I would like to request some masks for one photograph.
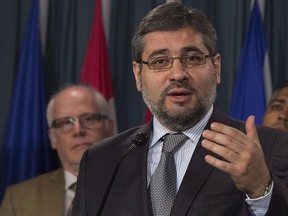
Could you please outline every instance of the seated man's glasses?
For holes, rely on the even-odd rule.
[[[194,66],[202,65],[206,63],[206,58],[211,57],[210,55],[206,55],[203,53],[189,53],[191,54],[182,55],[177,57],[165,56],[150,57],[147,62],[142,60],[141,63],[146,64],[147,64],[149,69],[151,70],[160,71],[171,69],[173,65],[173,63],[175,59],[179,59],[184,67],[186,68],[190,68]]]
[[[78,117],[67,117],[59,119],[54,120],[51,125],[51,127],[61,132],[65,133],[69,133],[73,128],[76,120],[78,119],[80,125],[85,128],[88,129],[93,129],[100,125],[100,123],[108,117],[100,114],[84,114]]]

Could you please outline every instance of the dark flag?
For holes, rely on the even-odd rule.
[[[44,75],[42,65],[42,58],[39,29],[39,23],[38,0],[33,0],[30,16],[25,30],[19,57],[17,70],[11,102],[9,115],[7,119],[7,124],[1,151],[0,164],[0,200],[2,200],[3,195],[7,186],[30,178],[53,169],[58,165],[56,153],[51,149],[48,138],[47,131],[47,124],[45,114],[46,105],[45,94]]]
[[[245,36],[244,45],[242,50],[239,68],[237,74],[236,81],[231,101],[230,110],[230,115],[235,118],[242,120],[246,120],[249,115],[255,115],[256,123],[261,124],[266,108],[265,86],[264,73],[264,63],[265,55],[267,51],[264,27],[261,17],[257,0],[255,0],[249,24],[248,29]]]

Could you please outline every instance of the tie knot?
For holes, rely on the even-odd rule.
[[[73,191],[74,193],[76,190],[76,183],[77,182],[73,183],[69,186],[69,189]]]
[[[181,133],[177,133],[173,134],[170,134],[164,137],[163,147],[162,152],[170,152],[174,154],[188,138],[185,134]]]

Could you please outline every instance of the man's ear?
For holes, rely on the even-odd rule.
[[[114,122],[112,119],[109,119],[107,123],[107,126],[108,136],[111,136],[115,135],[114,126],[115,123]]]
[[[140,80],[141,72],[141,67],[140,63],[139,63],[135,61],[133,61],[133,70],[135,79],[136,85],[138,91],[141,91],[141,84]]]
[[[215,55],[214,58],[214,68],[216,69],[214,69],[217,81],[217,84],[220,84],[221,80],[221,56],[219,53]]]
[[[56,140],[54,132],[53,133],[52,129],[48,129],[48,136],[50,140],[50,144],[52,149],[56,150],[57,148],[56,144]]]

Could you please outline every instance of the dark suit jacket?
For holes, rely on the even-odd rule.
[[[200,143],[203,138],[200,138],[176,197],[171,213],[172,216],[192,215],[197,216],[240,216],[248,215],[248,212],[245,200],[245,194],[239,191],[233,182],[229,175],[211,166],[204,161],[204,156],[211,153],[202,147]],[[133,139],[139,132],[151,134],[152,123],[137,128],[131,129],[116,136],[105,140],[89,149],[83,156],[80,167],[80,172],[78,178],[76,197],[73,213],[74,216],[95,216],[98,210],[114,170],[122,155],[131,144]],[[147,145],[138,147],[128,154],[121,163],[111,190],[105,204],[101,215],[110,216],[144,216],[149,215],[149,209],[147,189],[147,161],[148,143]],[[269,208],[267,215],[276,216],[288,215],[288,133],[283,132],[265,127],[259,126],[257,129],[260,141],[262,145],[265,156],[266,162],[272,175],[274,183],[274,188]],[[215,108],[213,113],[206,127],[209,128],[211,123],[215,121],[223,123],[239,129],[245,132],[245,123],[231,119]]]
[[[47,173],[18,184],[8,187],[6,191],[5,195],[0,208],[0,215],[3,216],[63,216],[64,196],[65,189],[64,188],[64,171],[61,167],[61,169]]]

